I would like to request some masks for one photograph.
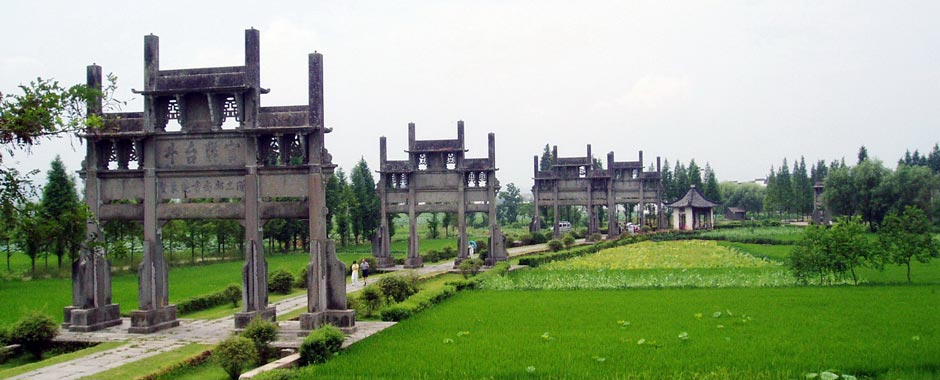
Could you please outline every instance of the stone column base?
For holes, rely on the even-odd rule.
[[[395,262],[393,257],[389,256],[385,257],[374,257],[376,261],[376,266],[379,268],[388,268],[393,267],[395,266]]]
[[[111,304],[98,308],[83,309],[73,306],[64,307],[64,321],[62,328],[75,332],[88,332],[95,331],[114,326],[121,325],[122,323],[118,304]]]
[[[355,310],[350,309],[346,310],[329,310],[321,312],[309,313],[304,313],[299,315],[300,329],[305,331],[299,334],[299,336],[305,336],[312,330],[319,328],[326,324],[334,325],[339,328],[345,333],[349,334],[356,331],[355,322]]]
[[[129,333],[140,334],[147,334],[174,327],[179,326],[180,322],[177,318],[177,312],[175,304],[164,307],[151,310],[137,310],[131,311],[131,326],[128,330]]]
[[[414,269],[423,267],[423,262],[422,258],[419,256],[417,257],[412,257],[406,258],[405,265],[404,263],[404,268],[409,269]]]
[[[276,309],[273,305],[263,310],[243,312],[237,312],[234,317],[235,321],[235,329],[244,329],[254,318],[258,317],[271,322],[276,321]]]

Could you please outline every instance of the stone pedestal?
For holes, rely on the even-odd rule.
[[[129,333],[147,334],[174,327],[179,326],[180,322],[176,318],[177,313],[175,304],[164,307],[151,310],[137,310],[131,311],[131,326],[128,330]]]
[[[239,312],[235,313],[234,320],[235,318],[235,329],[243,329],[255,318],[260,318],[264,320],[272,322],[276,321],[276,309],[273,305],[265,309],[257,311]]]
[[[89,332],[123,324],[121,318],[118,304],[110,304],[103,307],[83,309],[73,306],[64,307],[64,321],[62,328],[77,332]]]
[[[415,257],[407,257],[404,266],[404,268],[409,269],[415,269],[423,267],[423,259],[419,256]]]
[[[329,324],[338,327],[346,333],[350,333],[355,332],[355,310],[350,309],[348,310],[332,310],[310,313],[304,313],[299,316],[300,326],[301,330],[307,331],[316,329],[326,324]],[[306,332],[301,334],[306,336]]]

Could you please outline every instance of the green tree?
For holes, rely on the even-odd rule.
[[[867,149],[863,144],[859,149],[857,156],[858,160],[858,164],[860,164],[869,158]]]
[[[77,194],[74,181],[66,172],[64,165],[58,154],[52,161],[50,169],[47,174],[47,181],[44,187],[40,204],[42,218],[48,223],[51,240],[48,245],[58,259],[58,268],[62,268],[62,259],[67,253],[71,259],[76,256],[84,237],[84,223],[87,216]]]
[[[771,167],[767,180],[765,196],[763,203],[763,209],[768,212],[777,211],[779,203],[777,187],[777,176],[773,167]]]
[[[500,222],[506,224],[514,223],[518,220],[519,208],[523,200],[519,189],[515,185],[514,183],[509,183],[504,191],[499,193],[499,199],[503,201],[497,205],[497,212]]]
[[[776,180],[776,185],[774,189],[776,194],[777,206],[778,211],[788,214],[793,210],[794,200],[792,189],[792,184],[790,171],[787,160],[784,158],[782,165],[777,173]]]
[[[833,255],[832,261],[836,271],[843,272],[847,269],[851,273],[854,283],[858,285],[858,279],[855,268],[862,266],[880,267],[881,263],[875,255],[870,242],[865,236],[865,229],[859,216],[839,218],[829,232],[829,247]]]
[[[809,177],[805,163],[805,159],[801,156],[800,161],[794,164],[793,173],[791,178],[792,194],[794,205],[794,211],[798,212],[802,217],[810,213],[813,208],[813,185]]]
[[[831,168],[825,180],[823,195],[823,199],[830,211],[838,215],[846,215],[850,216],[856,214],[857,199],[852,176],[852,172],[848,167],[841,166]]]
[[[883,190],[882,197],[891,204],[887,205],[897,213],[902,213],[907,206],[913,206],[925,211],[930,210],[930,206],[937,183],[937,178],[927,166],[914,166],[903,164],[898,166],[894,172],[887,175],[882,183]]]
[[[362,157],[351,173],[351,180],[352,190],[356,199],[356,207],[351,209],[353,232],[357,245],[361,240],[361,238],[369,239],[374,233],[378,226],[380,207],[380,202],[375,190],[375,183],[368,165]]]
[[[429,232],[429,239],[436,239],[439,237],[439,233],[440,221],[436,213],[432,213],[427,223],[428,228]]]
[[[553,163],[552,155],[552,151],[548,143],[544,147],[542,155],[540,159],[539,166],[539,171],[550,171]]]
[[[669,166],[669,161],[666,159],[664,159],[663,164],[661,171],[661,175],[663,187],[663,192],[666,200],[673,200],[677,198],[675,187],[673,172]]]
[[[869,223],[870,229],[874,230],[875,226],[881,221],[888,209],[889,204],[892,202],[886,192],[888,189],[881,184],[889,174],[889,170],[885,168],[880,160],[874,159],[866,159],[851,169],[857,211],[864,221]]]
[[[927,157],[927,166],[931,169],[934,174],[940,173],[940,144],[935,143],[935,144],[931,151]]]
[[[694,159],[692,159],[689,164],[687,171],[689,182],[689,187],[694,186],[698,189],[703,189],[703,185],[701,168],[697,165]]]
[[[671,200],[675,200],[684,195],[690,188],[689,176],[688,172],[683,164],[677,160],[674,173],[675,182],[674,180],[675,197]]]
[[[717,178],[715,173],[707,162],[704,171],[704,182],[703,195],[708,199],[713,201],[717,203],[722,203],[722,197]]]
[[[930,232],[930,223],[922,210],[912,206],[907,206],[901,215],[891,212],[886,216],[879,232],[879,242],[887,257],[888,262],[906,266],[908,283],[912,282],[911,275],[911,263],[913,259],[926,264],[932,259],[940,257],[940,245]]]
[[[31,202],[27,202],[22,206],[18,221],[16,232],[17,244],[31,260],[31,269],[32,273],[36,273],[36,258],[47,244],[50,236],[49,227],[44,218],[42,218],[39,205]]]
[[[327,182],[325,192],[327,212],[326,219],[326,230],[328,235],[333,231],[334,227],[333,220],[336,214],[336,210],[338,209],[342,190],[338,176],[335,172],[334,175],[331,175]]]
[[[445,233],[445,237],[449,237],[449,228],[452,226],[454,221],[456,217],[453,213],[446,212],[441,219],[441,223],[444,229]]]

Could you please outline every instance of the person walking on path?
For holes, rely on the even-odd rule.
[[[351,284],[356,285],[358,285],[359,279],[359,275],[360,265],[355,260],[352,262],[351,269]]]
[[[367,279],[369,274],[370,266],[369,262],[364,258],[361,260],[361,264],[360,267],[362,271],[363,283],[365,286],[367,283]]]

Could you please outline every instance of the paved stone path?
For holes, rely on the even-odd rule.
[[[181,319],[180,326],[152,334],[143,335],[127,333],[130,323],[126,317],[122,324],[95,332],[81,333],[62,331],[57,340],[68,341],[107,342],[121,341],[130,343],[119,347],[43,368],[11,378],[13,379],[48,380],[73,380],[89,376],[193,343],[214,344],[229,336],[234,327],[234,316],[210,320]],[[345,347],[392,325],[385,322],[357,322],[357,331],[344,342]],[[306,306],[306,295],[301,295],[274,303],[279,317]],[[454,267],[454,260],[430,265],[415,270],[419,275],[424,276],[451,271]],[[546,244],[508,248],[509,257],[518,256],[546,250]],[[288,331],[300,328],[291,325],[291,321],[278,322],[282,329]],[[361,284],[347,284],[347,293],[362,289],[365,285]]]

